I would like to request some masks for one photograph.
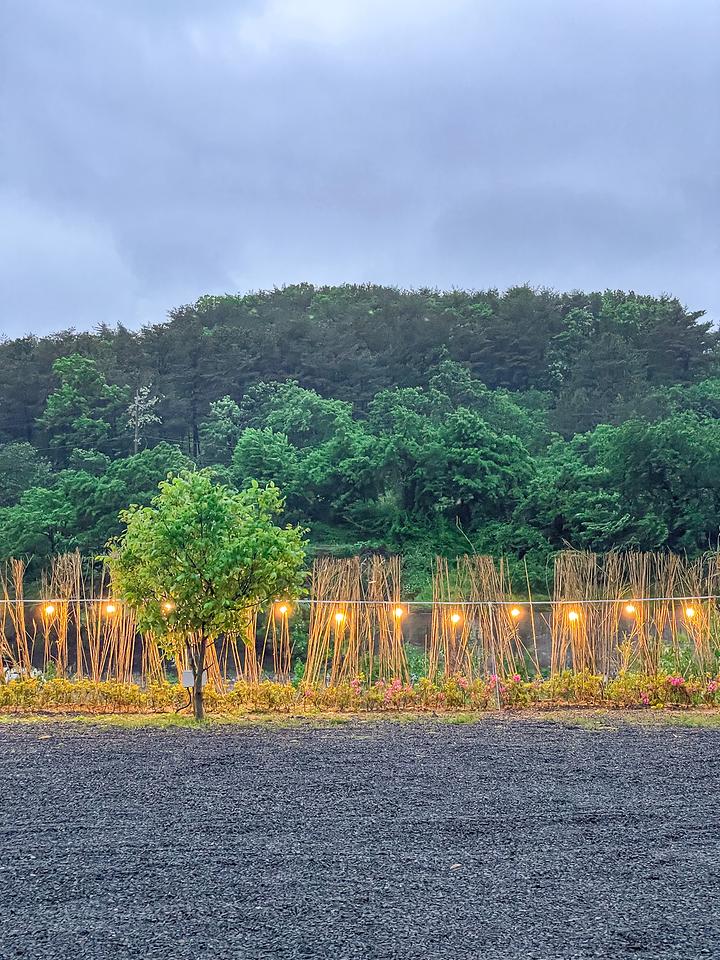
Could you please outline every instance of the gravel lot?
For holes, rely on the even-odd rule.
[[[111,729],[64,723],[0,725],[0,957],[7,958],[324,958],[423,958],[720,957],[718,790],[720,731],[664,727],[594,730],[530,720],[483,719],[475,724],[355,722],[346,725],[152,730]]]

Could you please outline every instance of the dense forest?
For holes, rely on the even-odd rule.
[[[386,550],[405,554],[420,590],[432,553],[492,552],[527,561],[534,580],[541,581],[549,554],[561,547],[667,549],[696,553],[717,543],[720,523],[720,347],[714,326],[675,300],[619,292],[562,294],[520,286],[506,292],[406,291],[374,286],[316,287],[301,285],[244,296],[207,297],[172,311],[166,322],[137,331],[100,325],[95,332],[31,336],[0,342],[0,557],[31,554],[39,564],[49,553],[74,548],[96,554],[118,529],[117,513],[131,502],[147,503],[166,473],[195,465],[212,469],[217,478],[240,488],[252,478],[277,482],[286,497],[288,518],[306,524],[315,551]]]

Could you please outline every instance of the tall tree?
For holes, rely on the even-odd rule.
[[[56,463],[61,465],[67,462],[74,449],[97,450],[114,455],[121,453],[127,428],[123,421],[128,399],[128,389],[108,384],[94,361],[78,353],[57,359],[53,365],[53,373],[59,381],[59,387],[48,396],[43,414],[38,423],[46,433]]]
[[[137,389],[127,411],[127,421],[133,435],[133,455],[138,453],[141,441],[144,437],[145,428],[153,424],[157,424],[161,422],[160,418],[155,411],[156,406],[160,401],[159,397],[151,395],[150,386],[144,386]]]

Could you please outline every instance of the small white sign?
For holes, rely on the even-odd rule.
[[[181,684],[183,688],[189,689],[194,686],[193,670],[183,670],[181,674]],[[202,676],[202,685],[203,689],[207,685],[208,677],[207,670],[204,670]]]

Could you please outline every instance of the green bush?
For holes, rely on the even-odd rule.
[[[278,713],[430,711],[481,711],[500,707],[521,709],[559,706],[632,708],[691,707],[720,707],[720,678],[711,676],[687,676],[663,672],[653,676],[625,672],[610,680],[591,673],[565,671],[548,679],[525,679],[517,674],[507,677],[476,677],[452,676],[435,681],[423,676],[412,684],[398,679],[376,681],[368,685],[362,678],[327,686],[298,685],[265,680],[255,685],[239,680],[225,690],[206,689],[206,707],[211,714]],[[0,712],[127,713],[142,714],[175,712],[187,707],[187,692],[176,683],[164,682],[145,685],[53,677],[38,677],[0,682]]]

